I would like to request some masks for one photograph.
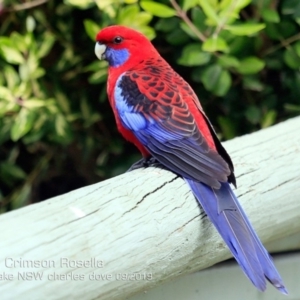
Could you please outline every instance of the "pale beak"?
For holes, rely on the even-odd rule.
[[[95,54],[99,60],[102,60],[106,58],[105,53],[107,47],[106,46],[106,45],[99,43],[101,42],[96,42],[95,49]]]

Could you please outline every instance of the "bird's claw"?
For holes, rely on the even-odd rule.
[[[141,168],[154,167],[162,167],[162,165],[153,157],[149,157],[151,158],[143,158],[133,164],[127,171],[128,172]]]

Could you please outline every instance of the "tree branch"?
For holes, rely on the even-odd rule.
[[[7,9],[7,11],[18,11],[30,9],[34,7],[40,6],[40,5],[44,4],[50,0],[34,0],[34,1],[22,3],[23,4],[17,4],[15,5],[11,8]]]
[[[175,0],[170,0],[170,2],[176,11],[178,16],[179,17],[185,22],[199,39],[199,41],[200,39],[203,43],[206,39],[205,35],[201,33],[201,32],[191,21],[188,17],[184,10],[182,10],[180,6],[179,6]]]

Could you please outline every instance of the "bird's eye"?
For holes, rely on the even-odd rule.
[[[114,38],[113,42],[116,44],[120,44],[123,40],[123,38],[119,36],[118,36]]]

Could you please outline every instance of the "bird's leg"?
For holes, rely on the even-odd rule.
[[[144,158],[144,157],[138,161],[133,164],[127,171],[128,172],[135,170],[135,169],[151,167],[162,167],[162,166],[155,158],[151,156],[151,157]]]

